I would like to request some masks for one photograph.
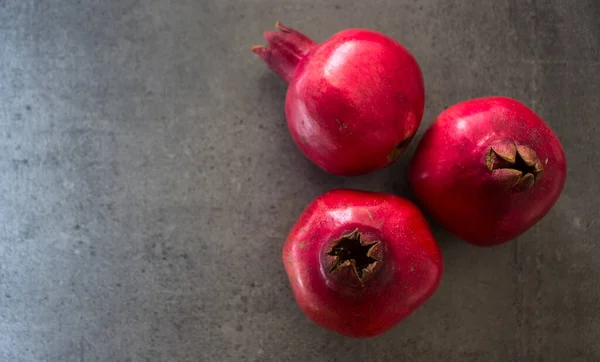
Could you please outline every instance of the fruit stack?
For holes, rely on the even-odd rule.
[[[308,205],[290,232],[283,249],[283,263],[298,305],[311,320],[323,327],[349,337],[362,338],[379,335],[396,325],[433,295],[440,282],[443,270],[442,255],[424,216],[417,206],[402,197],[384,193],[337,188],[319,196]],[[277,30],[264,32],[268,46],[252,46],[252,51],[289,84],[284,107],[288,126],[293,140],[308,159],[330,174],[349,176],[366,174],[391,165],[401,156],[416,134],[422,120],[425,103],[423,75],[415,57],[399,42],[379,32],[363,29],[343,30],[322,43],[317,43],[298,31],[277,23]],[[522,234],[543,218],[553,206],[562,192],[566,179],[566,163],[563,149],[556,135],[542,119],[521,102],[504,95],[466,100],[444,110],[423,134],[411,163],[408,178],[420,206],[435,220],[454,235],[476,246],[489,247],[510,241]]]

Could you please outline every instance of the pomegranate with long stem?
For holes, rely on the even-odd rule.
[[[252,51],[289,84],[286,96],[285,109],[288,127],[293,139],[302,152],[314,163],[330,173],[347,176],[365,174],[390,165],[402,154],[414,136],[421,122],[424,108],[424,89],[423,78],[419,65],[411,53],[397,41],[379,32],[363,29],[350,29],[339,32],[320,44],[315,42],[303,34],[277,22],[278,31],[268,31],[264,33],[268,46],[253,46]]]

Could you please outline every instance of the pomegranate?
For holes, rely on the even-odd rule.
[[[251,50],[289,84],[286,97],[285,108],[288,127],[293,139],[303,153],[313,162],[326,171],[334,174],[347,176],[365,174],[390,165],[402,154],[414,136],[421,122],[424,108],[424,90],[423,77],[417,61],[401,44],[384,34],[364,29],[350,29],[339,32],[321,44],[316,43],[303,34],[278,22],[276,26],[280,31],[268,31],[264,34],[269,46],[254,46]]]
[[[426,131],[418,146],[410,167],[410,183],[420,203],[438,222],[452,233],[470,243],[481,246],[490,246],[507,242],[519,236],[544,217],[556,202],[564,186],[566,178],[566,163],[563,149],[557,137],[546,123],[528,107],[514,99],[503,97],[484,97],[463,102],[446,109]]]
[[[417,207],[407,200],[394,195],[345,189],[335,189],[320,196],[309,204],[290,232],[283,249],[283,262],[296,300],[302,311],[314,322],[323,327],[349,337],[362,338],[375,336],[390,329],[415,310],[431,296],[439,285],[443,267],[442,256],[425,219]]]

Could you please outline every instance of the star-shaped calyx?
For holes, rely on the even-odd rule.
[[[368,275],[374,271],[375,267],[380,261],[377,257],[377,247],[380,243],[379,241],[369,242],[362,241],[362,236],[358,230],[356,230],[348,234],[342,236],[337,240],[333,242],[326,255],[333,257],[332,263],[330,265],[329,272],[332,273],[340,270],[343,268],[350,268],[353,274],[355,274],[360,282],[364,282]]]
[[[544,170],[544,166],[534,150],[529,147],[522,145],[518,145],[509,139],[496,142],[490,147],[485,160],[487,168],[491,171],[494,179],[505,186],[512,189],[517,192],[524,191],[532,187],[541,176]]]

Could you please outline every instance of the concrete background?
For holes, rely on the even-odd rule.
[[[600,361],[600,194],[598,114],[600,110],[600,3],[596,0],[474,0],[470,1],[258,0],[1,0],[0,10],[0,361]],[[509,95],[526,103],[546,119],[564,143],[569,165],[568,181],[562,197],[545,219],[516,241],[490,249],[477,249],[457,240],[433,224],[446,261],[445,277],[437,294],[406,321],[384,335],[370,340],[350,340],[314,326],[297,308],[280,261],[281,246],[296,217],[313,197],[335,186],[392,192],[412,198],[406,180],[407,165],[417,143],[392,167],[364,177],[344,178],[327,175],[308,162],[290,141],[282,109],[286,86],[247,50],[251,45],[263,44],[262,33],[278,19],[320,41],[347,27],[365,27],[385,32],[405,44],[421,63],[426,81],[427,106],[419,136],[439,112],[455,102],[484,95]]]

